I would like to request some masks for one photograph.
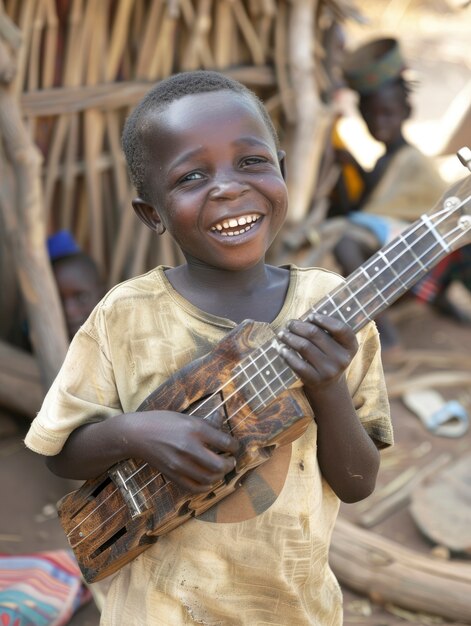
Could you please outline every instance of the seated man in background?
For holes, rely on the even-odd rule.
[[[405,77],[406,66],[395,39],[378,39],[363,45],[347,58],[344,68],[344,74],[347,85],[359,95],[359,110],[372,137],[384,145],[384,154],[379,158],[371,171],[365,171],[347,150],[336,150],[337,160],[344,170],[353,167],[361,183],[362,189],[356,201],[351,201],[346,186],[347,180],[341,177],[333,196],[334,201],[328,217],[344,215],[351,225],[334,248],[334,255],[344,274],[350,274],[374,253],[393,239],[410,224],[434,206],[445,190],[446,186],[430,159],[417,148],[408,143],[403,133],[403,125],[410,116],[412,109],[410,101],[411,85]],[[384,350],[399,346],[397,334],[385,312],[376,318],[382,344]],[[340,201],[335,204],[335,197]]]

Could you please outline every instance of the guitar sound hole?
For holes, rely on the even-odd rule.
[[[94,498],[95,498],[111,483],[111,479],[107,476],[106,479],[99,483],[96,487],[91,493],[90,496]]]
[[[107,477],[96,486],[94,490],[89,493],[86,498],[81,501],[81,506],[76,509],[71,513],[70,518],[73,519],[79,515],[89,504],[91,502],[109,485],[111,481],[109,477]]]
[[[237,475],[236,469],[234,467],[234,469],[229,472],[229,473],[225,475],[224,480],[224,481],[226,484],[230,484],[231,482]]]
[[[189,501],[188,501],[184,503],[183,504],[178,511],[177,516],[178,517],[187,517],[190,511],[189,506]]]
[[[212,491],[205,495],[205,497],[204,500],[208,501],[215,498],[216,497],[216,493],[215,495],[214,491]]]
[[[97,548],[90,556],[93,559],[101,554],[111,546],[115,544],[121,536],[122,536],[128,531],[125,526],[118,531],[111,537]]]
[[[185,413],[191,414],[202,418],[215,427],[228,432],[230,431],[227,421],[226,406],[223,397],[221,393],[214,393],[216,394],[207,395],[202,397],[186,409]]]

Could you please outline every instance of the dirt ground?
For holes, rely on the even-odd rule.
[[[0,421],[0,474],[2,478],[0,489],[2,512],[0,524],[0,552],[14,554],[67,547],[66,540],[55,513],[54,504],[63,494],[77,486],[74,482],[62,480],[50,474],[39,457],[24,448],[22,440],[27,424],[4,414]],[[396,441],[394,448],[384,454],[378,482],[378,490],[411,465],[425,463],[443,451],[449,451],[454,457],[471,448],[471,432],[457,439],[438,437],[427,432],[418,418],[408,410],[399,398],[391,398],[391,405]],[[466,328],[437,315],[428,308],[410,302],[395,305],[391,311],[399,328],[406,351],[425,350],[431,356],[439,354],[471,354],[471,327]],[[445,619],[432,619],[429,615],[417,614],[392,606],[382,607],[372,603],[367,596],[355,593],[344,587],[345,626],[398,626],[410,622],[422,624],[453,624]],[[434,546],[418,530],[406,504],[370,530],[400,543],[422,554],[429,554]],[[70,622],[71,626],[96,626],[99,621],[99,611],[91,602],[79,611]],[[441,388],[444,397],[458,399],[471,413],[471,390],[465,386]],[[355,522],[359,519],[363,504],[341,506],[341,515]],[[426,358],[418,372],[444,371],[429,366]],[[399,370],[388,366],[389,376]]]

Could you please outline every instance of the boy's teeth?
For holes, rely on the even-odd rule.
[[[250,229],[255,222],[261,217],[257,215],[247,215],[237,218],[233,218],[229,219],[217,224],[210,229],[213,231],[217,231],[221,234],[225,236],[232,236],[241,234],[246,231]],[[234,231],[223,232],[223,231],[236,228],[237,226],[242,227],[238,230]]]

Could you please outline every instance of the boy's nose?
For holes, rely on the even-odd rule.
[[[230,198],[228,199],[236,198],[248,190],[248,185],[232,177],[222,177],[214,181],[214,183],[210,190],[209,195],[211,199],[219,199]]]

